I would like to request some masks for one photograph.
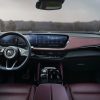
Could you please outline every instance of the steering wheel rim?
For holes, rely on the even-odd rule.
[[[4,37],[9,35],[13,35],[21,37],[25,42],[27,46],[28,54],[24,61],[18,66],[16,67],[11,68],[13,69],[8,68],[10,69],[5,68],[7,67],[5,66],[0,65],[0,69],[3,70],[7,70],[5,71],[11,70],[9,71],[17,70],[21,68],[26,64],[30,57],[31,53],[31,47],[30,43],[27,39],[27,38],[22,35],[21,33],[17,32],[6,32],[0,35],[0,39]]]

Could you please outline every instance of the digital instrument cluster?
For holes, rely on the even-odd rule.
[[[31,45],[32,46],[36,48],[61,48],[65,47],[68,41],[69,37],[67,35],[63,35],[59,34],[61,35],[55,34],[24,34],[24,35],[29,41]],[[14,45],[21,46],[25,46],[25,45],[24,41],[20,38],[15,36],[16,35],[9,35],[5,37],[0,40],[0,45],[5,46],[9,46],[10,44],[10,46]]]

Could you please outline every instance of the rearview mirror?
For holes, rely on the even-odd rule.
[[[62,7],[62,3],[63,5],[64,0],[39,0],[36,4],[36,8],[44,10],[55,10],[63,8]]]

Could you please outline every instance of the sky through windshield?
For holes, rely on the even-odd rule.
[[[100,15],[99,11],[100,7],[100,0],[65,0],[65,1],[61,10],[49,11],[39,10],[35,8],[35,3],[36,5],[37,0],[0,0],[0,19],[5,20],[19,20],[30,21],[28,20],[37,21],[45,21],[62,22],[70,22],[81,21],[83,22],[95,20],[100,20]]]

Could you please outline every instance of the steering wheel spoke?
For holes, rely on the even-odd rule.
[[[21,56],[23,56],[27,57],[28,56],[28,52],[30,51],[27,50],[22,48],[18,48]]]
[[[6,61],[6,69],[8,70],[12,70],[15,66],[17,62],[17,60],[15,61],[14,62],[12,65],[11,64],[9,68],[9,63],[10,63],[7,59]]]
[[[0,46],[0,54],[2,54],[5,48],[5,47]]]

